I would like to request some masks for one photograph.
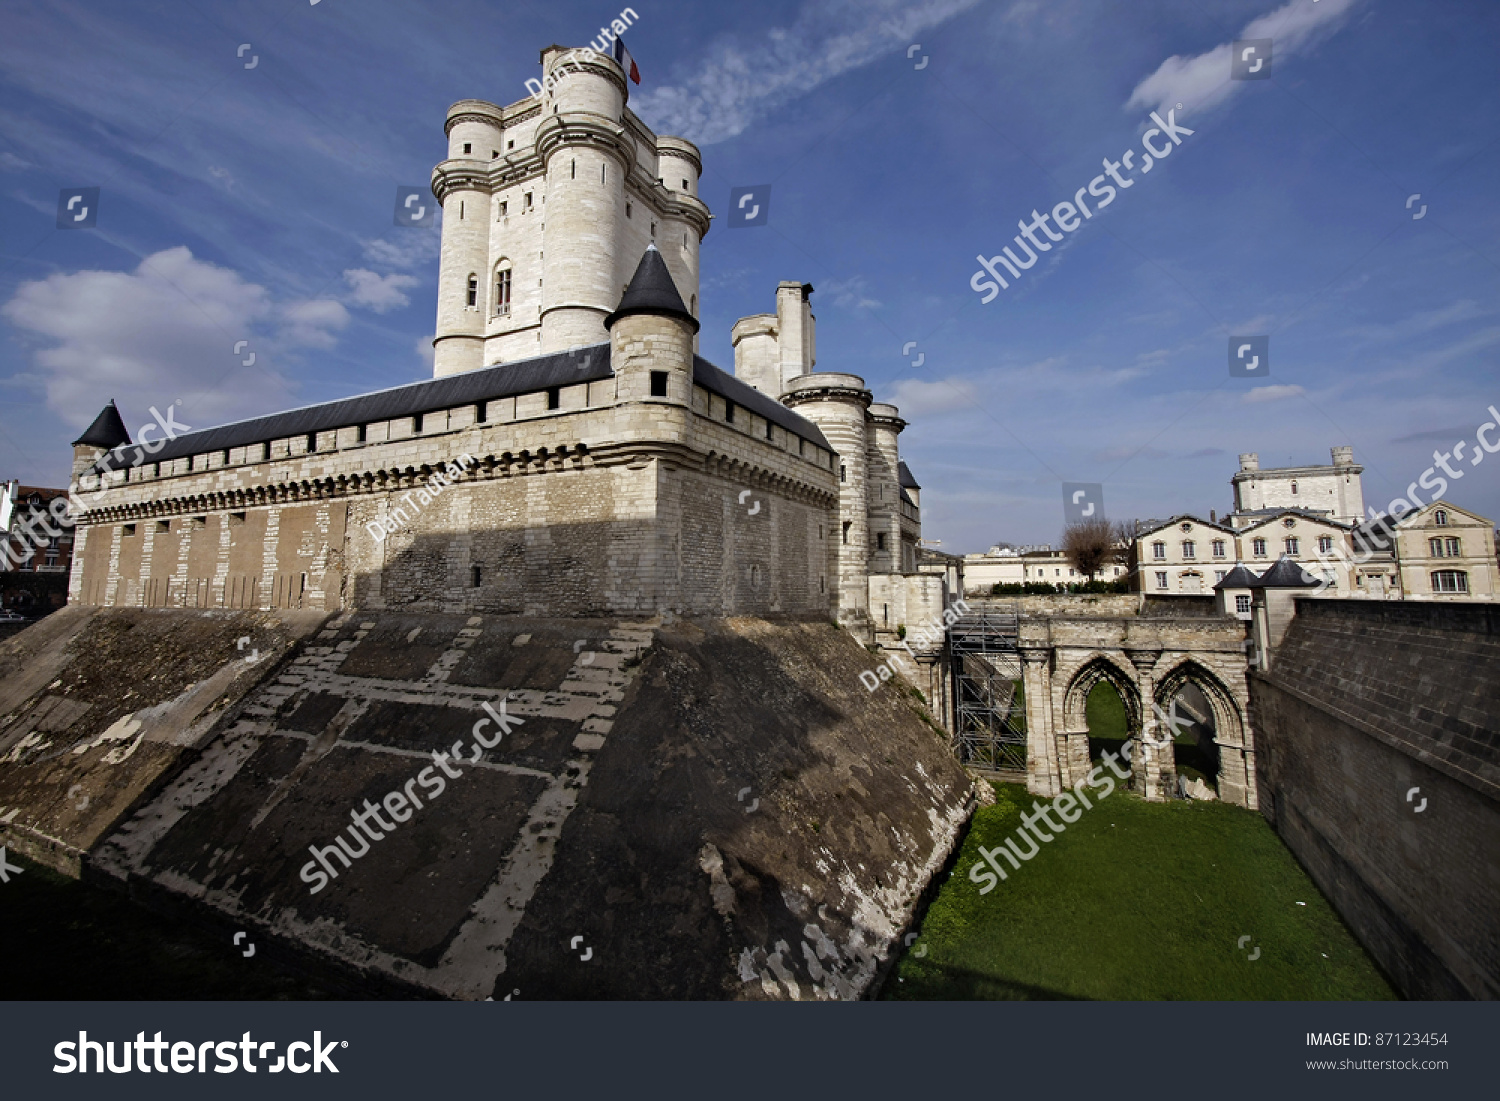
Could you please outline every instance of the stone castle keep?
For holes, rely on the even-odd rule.
[[[810,286],[782,282],[773,309],[734,326],[734,374],[698,357],[698,245],[710,226],[691,143],[653,135],[626,107],[626,77],[612,59],[553,47],[543,52],[544,93],[505,108],[464,100],[449,111],[447,155],[432,176],[444,213],[433,379],[200,431],[133,443],[112,403],[74,443],[78,539],[68,606],[0,644],[0,846],[208,927],[251,931],[265,961],[283,957],[351,995],[558,998],[854,998],[876,989],[977,798],[924,702],[905,690],[867,691],[868,641],[943,617],[943,578],[915,573],[919,492],[897,449],[903,422],[852,374],[816,372]],[[351,813],[400,789],[500,709],[516,721],[502,738],[472,743],[441,801],[424,805],[315,895],[298,871],[351,828]]]
[[[771,312],[735,324],[733,375],[697,356],[699,248],[711,216],[697,193],[702,159],[689,141],[654,135],[628,108],[622,70],[603,55],[552,48],[543,53],[546,92],[504,108],[468,99],[447,114],[448,157],[435,167],[431,185],[443,211],[433,380],[180,435],[151,453],[131,441],[111,406],[75,444],[75,475],[83,488],[106,490],[79,522],[70,601],[104,606],[350,609],[548,614],[778,614],[830,616],[862,636],[942,616],[941,581],[915,573],[920,521],[916,483],[900,459],[898,437],[905,423],[853,374],[816,372],[811,285],[782,282]],[[416,510],[407,495],[463,454],[477,460],[455,486]]]

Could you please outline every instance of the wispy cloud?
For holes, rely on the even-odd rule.
[[[902,379],[893,388],[892,402],[907,416],[919,416],[972,408],[979,402],[978,389],[968,380],[954,379],[929,382],[915,379]]]
[[[695,70],[680,78],[677,83],[650,90],[632,100],[632,108],[658,132],[682,136],[704,146],[736,137],[766,113],[894,50],[907,48],[918,35],[977,5],[976,0],[807,0],[789,27],[774,27],[748,41],[739,36],[727,36],[709,47]]]
[[[381,314],[409,305],[410,300],[404,291],[421,283],[416,277],[397,273],[382,276],[366,269],[348,269],[342,275],[351,288],[349,302],[354,306],[369,309],[376,313]]]
[[[1172,55],[1136,86],[1125,106],[1128,111],[1141,108],[1164,110],[1181,102],[1189,112],[1201,112],[1221,103],[1246,82],[1230,80],[1232,43],[1226,42],[1195,56]],[[1287,4],[1246,24],[1237,39],[1273,39],[1272,63],[1274,67],[1339,28],[1344,15],[1361,0],[1291,0]]]
[[[1246,404],[1256,404],[1277,401],[1292,397],[1305,395],[1305,389],[1299,385],[1269,385],[1271,386],[1256,387],[1247,392],[1241,401]]]
[[[827,280],[822,282],[818,288],[837,307],[849,309],[859,309],[878,308],[883,304],[868,294],[867,281],[864,276],[854,276],[844,280]]]

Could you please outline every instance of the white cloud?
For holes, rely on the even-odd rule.
[[[381,314],[409,305],[410,300],[403,290],[419,285],[419,280],[412,276],[401,274],[380,275],[367,269],[348,269],[343,274],[351,289],[349,300],[354,306],[368,309]]]
[[[1255,404],[1276,401],[1291,397],[1304,395],[1306,391],[1299,385],[1272,385],[1253,388],[1244,395],[1242,401],[1247,404]]]
[[[978,393],[973,384],[963,379],[952,379],[929,382],[916,379],[902,379],[893,388],[892,402],[907,416],[920,416],[973,408],[978,402]]]
[[[386,267],[406,270],[436,261],[440,252],[440,235],[436,229],[411,228],[400,230],[394,240],[378,239],[363,242],[363,253],[366,260]]]
[[[197,428],[295,404],[292,384],[271,367],[277,353],[296,346],[330,347],[349,317],[343,306],[332,299],[275,304],[264,287],[245,281],[236,272],[195,258],[183,245],[146,257],[133,272],[79,271],[22,283],[0,312],[32,345],[32,370],[19,379],[45,391],[47,405],[72,427],[86,426],[109,399],[118,399],[133,432],[148,408],[184,399],[180,420]],[[278,338],[268,334],[270,327],[280,327]]]
[[[425,366],[426,370],[430,373],[433,366],[435,355],[435,350],[432,343],[435,333],[418,338],[414,346],[419,357]]]
[[[1164,110],[1182,102],[1185,112],[1202,112],[1218,104],[1247,82],[1230,80],[1232,44],[1225,42],[1208,51],[1192,57],[1173,55],[1136,86],[1125,106],[1127,110],[1139,108]],[[1338,29],[1344,15],[1360,0],[1322,0],[1316,4],[1307,0],[1290,0],[1287,4],[1248,23],[1236,39],[1272,38],[1272,71],[1295,53]]]
[[[848,279],[824,281],[818,288],[836,306],[842,308],[857,309],[878,308],[883,304],[869,296],[867,290],[867,280],[862,276],[854,276]]]
[[[338,339],[332,334],[346,327],[350,319],[347,311],[341,303],[332,299],[318,299],[299,302],[288,306],[281,311],[281,339],[290,346],[302,346],[330,349],[336,345]]]
[[[633,98],[631,107],[658,132],[685,137],[703,146],[738,136],[763,114],[893,50],[906,49],[923,32],[976,5],[973,0],[807,0],[790,27],[774,27],[752,42],[729,36],[709,46],[697,68],[675,84],[659,87]]]

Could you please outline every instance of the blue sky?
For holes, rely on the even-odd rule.
[[[855,372],[909,419],[902,448],[924,488],[924,533],[952,552],[1059,538],[1062,481],[1103,482],[1107,513],[1121,519],[1226,509],[1238,452],[1258,451],[1263,466],[1327,462],[1330,446],[1350,443],[1365,469],[1366,502],[1382,506],[1500,408],[1500,235],[1494,201],[1500,169],[1500,8],[1480,0],[1143,0],[1131,4],[1076,0],[808,0],[734,5],[643,0],[627,41],[644,77],[630,104],[654,128],[698,141],[706,163],[701,195],[720,217],[701,250],[703,354],[729,369],[733,320],[771,309],[778,280],[814,283],[820,369]],[[6,4],[0,50],[0,478],[65,486],[72,437],[113,396],[133,429],[179,398],[178,420],[196,427],[424,378],[435,310],[436,234],[391,225],[395,186],[425,183],[444,151],[443,114],[456,99],[519,100],[546,44],[582,45],[624,5],[569,0],[430,4],[365,0]],[[1151,111],[1182,103],[1175,120],[1195,132],[987,304],[969,285],[979,257],[998,254],[1035,210],[1048,211],[1140,143]],[[1500,519],[1500,454],[1452,484],[1447,499]],[[725,229],[731,186],[772,184],[768,226]],[[1228,338],[1269,334],[1270,379],[1229,378]],[[1272,38],[1271,78],[1229,81],[1229,43]],[[101,187],[94,228],[55,229],[59,189]]]

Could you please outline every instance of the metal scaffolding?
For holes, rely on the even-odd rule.
[[[1019,607],[1003,605],[964,615],[949,628],[949,644],[953,655],[954,731],[950,747],[964,764],[991,771],[1026,774],[1027,756],[1022,666],[1017,644],[1019,629]]]

